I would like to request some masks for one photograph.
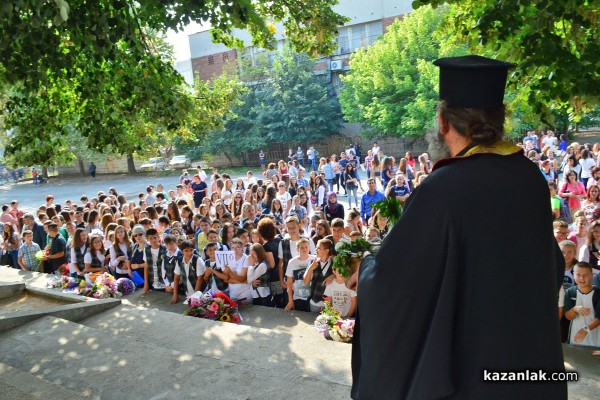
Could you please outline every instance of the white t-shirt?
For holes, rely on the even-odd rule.
[[[545,147],[547,144],[550,148],[550,150],[554,152],[555,150],[556,145],[557,141],[557,138],[553,136],[554,137],[547,136],[542,142],[542,143]]]
[[[252,291],[250,283],[230,283],[229,286],[229,297],[235,301],[239,300],[242,301],[245,299],[252,299]],[[240,259],[234,261],[232,265],[229,266],[233,272],[239,275],[241,274],[244,268],[248,269],[248,263],[246,255],[242,255]]]
[[[77,272],[75,265],[77,264],[77,258],[75,252],[75,248],[71,246],[70,257],[70,261],[69,265],[70,273],[73,274]],[[80,249],[81,253],[84,254],[84,265],[85,263],[86,247],[85,243]],[[90,259],[91,261],[91,257],[90,255]]]
[[[372,149],[372,153],[375,155],[379,156],[380,148],[379,146],[374,146]]]
[[[129,270],[119,268],[118,266],[120,262],[117,258],[117,253],[114,247],[114,246],[110,248],[110,259],[111,257],[110,263],[111,267],[115,268],[116,272],[120,274],[127,274]],[[118,245],[122,253],[125,257],[125,261],[129,261],[128,252],[128,248],[126,244],[124,243],[119,243]]]
[[[581,175],[582,178],[590,178],[591,176],[590,168],[595,166],[596,164],[595,160],[591,157],[586,158],[588,159],[583,159],[583,158],[579,160],[579,164],[582,166]]]
[[[283,214],[286,215],[286,213],[288,206],[288,201],[291,201],[291,196],[289,192],[285,191],[283,194],[277,193],[276,197],[281,203],[283,211]]]
[[[293,300],[307,300],[310,296],[310,285],[306,285],[303,280],[306,269],[307,269],[316,257],[311,255],[305,260],[301,260],[297,257],[292,258],[289,262],[285,274],[286,276],[293,279],[293,283],[292,287],[293,291]]]
[[[84,256],[84,264],[91,264],[92,262],[92,257],[90,253],[88,252],[86,252]],[[96,256],[101,263],[103,263],[105,259],[105,257],[101,252],[97,252]]]
[[[297,241],[290,240],[290,251],[292,258],[297,257],[298,255],[297,245]],[[313,241],[309,239],[309,253],[312,255],[316,254],[316,250],[315,245]],[[280,241],[279,244],[278,253],[278,257],[279,259],[283,259],[283,248],[282,241]],[[287,239],[290,236],[286,236]]]
[[[267,271],[267,267],[266,263],[262,262],[262,263],[255,265],[251,265],[248,267],[247,278],[247,282],[250,284],[257,279]],[[253,286],[252,291],[252,298],[262,298],[270,296],[270,287],[260,287],[254,288]]]
[[[339,283],[334,280],[332,283],[326,286],[324,294],[326,296],[330,299],[334,309],[340,312],[343,317],[347,316],[350,311],[352,304],[352,297],[356,297],[356,292],[346,287],[345,283]]]
[[[163,260],[163,268],[161,268],[161,272],[163,277],[163,280],[166,286],[171,286],[175,282],[170,282],[167,276],[166,270],[164,267],[167,263],[168,258],[173,256],[177,256],[180,252],[178,248],[175,253],[171,254],[167,251],[167,252],[164,259]],[[173,275],[181,275],[181,271],[180,267],[179,262],[175,262],[175,265]]]

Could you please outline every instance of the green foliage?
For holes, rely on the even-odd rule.
[[[463,46],[447,46],[448,37],[440,35],[437,30],[447,9],[443,8],[435,10],[430,7],[423,7],[391,25],[384,36],[367,49],[360,49],[351,58],[351,71],[343,77],[344,86],[339,98],[346,120],[364,123],[366,128],[362,133],[366,136],[421,136],[433,125],[437,100],[437,88],[438,70],[431,62],[442,56],[464,54],[466,50]]]
[[[427,4],[438,6],[445,3],[453,5],[444,20],[445,30],[455,35],[460,40],[467,40],[472,51],[489,53],[496,58],[519,64],[509,78],[513,89],[518,95],[516,100],[531,108],[530,114],[545,122],[552,122],[557,111],[569,114],[570,121],[576,123],[584,113],[589,112],[600,101],[600,75],[598,67],[600,63],[600,19],[598,13],[598,2],[594,0],[534,0],[530,1],[510,0],[421,0],[412,2],[414,8]]]
[[[337,134],[342,121],[339,105],[333,96],[329,96],[324,76],[315,75],[314,70],[315,63],[305,55],[296,53],[288,46],[282,54],[278,54],[269,73],[268,80],[265,86],[266,95],[257,109],[257,123],[262,126],[261,130],[265,133],[267,141],[284,143],[293,142],[305,142],[318,140],[333,134]]]
[[[191,22],[210,22],[214,36],[227,44],[240,43],[231,37],[232,28],[250,29],[255,44],[268,48],[272,45],[275,31],[273,23],[282,20],[287,29],[286,35],[296,47],[314,54],[332,52],[335,48],[334,35],[346,19],[330,10],[335,0],[301,0],[290,3],[286,1],[212,0],[201,1],[191,0],[68,0],[20,0],[7,2],[0,6],[0,93],[6,96],[5,117],[1,128],[11,131],[6,151],[15,159],[44,164],[69,156],[64,150],[67,124],[75,123],[78,132],[86,138],[90,149],[130,155],[135,152],[143,153],[156,143],[157,138],[167,139],[176,135],[193,136],[192,129],[200,130],[204,119],[213,120],[206,127],[211,129],[217,126],[214,122],[220,111],[218,106],[200,107],[200,113],[194,111],[199,102],[193,100],[184,86],[182,77],[173,69],[170,51],[166,48],[162,35],[168,28],[179,29]]]
[[[247,88],[226,118],[224,129],[211,132],[204,141],[209,152],[215,154],[224,152],[229,155],[239,156],[249,151],[264,148],[270,143],[308,142],[318,140],[330,135],[337,134],[342,121],[339,105],[329,92],[324,78],[314,74],[314,62],[305,55],[295,53],[291,48],[286,48],[283,53],[277,55],[271,68],[266,58],[254,66],[242,64],[240,79],[246,82]]]

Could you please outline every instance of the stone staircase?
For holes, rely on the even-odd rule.
[[[165,399],[178,398],[201,399],[244,399],[285,397],[290,399],[323,398],[339,399],[348,398],[351,384],[350,369],[350,345],[325,341],[312,331],[310,335],[293,334],[289,328],[277,330],[203,320],[167,312],[128,305],[122,305],[78,323],[48,316],[0,334],[0,397],[14,399],[55,398],[46,396],[48,392],[58,394],[56,398],[69,399],[74,396],[93,399]],[[267,314],[278,310],[263,309]],[[300,330],[311,328],[301,325]]]

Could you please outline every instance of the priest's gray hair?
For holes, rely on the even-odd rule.
[[[477,145],[490,145],[501,140],[504,134],[505,107],[482,109],[474,108],[451,107],[444,101],[440,101],[437,108],[439,113],[445,121],[454,127],[458,133],[468,139],[470,143]]]

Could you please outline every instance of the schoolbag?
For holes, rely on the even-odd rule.
[[[566,198],[561,198],[560,201],[560,216],[559,218],[565,221],[569,224],[573,223],[572,222],[572,217],[570,209]]]

